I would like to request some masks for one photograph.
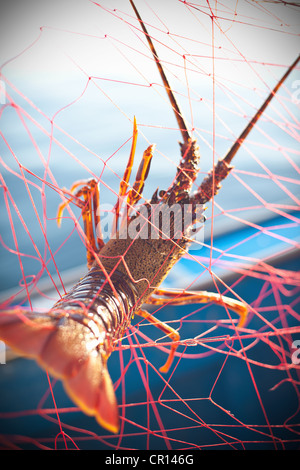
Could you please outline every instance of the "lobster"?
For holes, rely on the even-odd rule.
[[[222,182],[232,170],[231,162],[243,142],[282,84],[299,61],[299,56],[277,84],[225,157],[218,161],[196,190],[191,192],[199,171],[200,154],[198,145],[187,126],[164,71],[150,36],[132,0],[130,1],[149,45],[176,117],[183,141],[180,145],[181,157],[174,180],[168,189],[163,191],[156,190],[150,201],[137,205],[141,198],[144,184],[149,172],[155,146],[151,145],[145,150],[133,184],[129,185],[133,164],[138,132],[137,121],[133,118],[133,134],[130,155],[120,187],[118,200],[114,209],[114,223],[110,240],[104,244],[101,232],[99,209],[99,188],[96,180],[76,182],[71,188],[66,201],[60,205],[58,212],[58,224],[66,206],[72,201],[81,208],[86,237],[88,241],[87,258],[88,273],[45,314],[38,312],[26,312],[19,308],[6,309],[0,313],[0,338],[19,353],[37,361],[40,366],[62,381],[69,396],[86,414],[94,416],[101,426],[114,433],[118,432],[120,424],[118,405],[112,381],[107,368],[107,360],[126,331],[134,315],[138,315],[155,325],[171,339],[170,351],[166,362],[159,370],[166,374],[170,368],[181,337],[178,332],[146,311],[144,305],[161,305],[167,302],[172,305],[184,305],[190,303],[214,302],[239,314],[238,328],[246,324],[248,307],[239,300],[206,291],[181,291],[161,289],[160,285],[174,265],[187,251],[195,233],[202,228],[204,222],[203,207],[218,193]],[[126,209],[121,217],[121,205],[125,202]],[[169,226],[165,222],[167,213]]]

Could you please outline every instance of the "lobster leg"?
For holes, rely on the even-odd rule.
[[[148,175],[155,145],[152,144],[144,151],[142,159],[137,172],[135,181],[132,186],[132,188],[128,191],[127,198],[127,210],[123,216],[121,224],[121,229],[122,229],[124,222],[128,220],[131,211],[133,206],[141,199],[145,181]]]
[[[170,291],[161,289],[157,289],[153,295],[147,299],[147,304],[156,305],[160,305],[168,303],[170,305],[184,305],[194,303],[204,303],[213,302],[219,305],[222,305],[232,310],[240,316],[238,327],[243,327],[247,319],[248,310],[244,304],[237,300],[211,292],[203,291],[188,292],[176,291]]]
[[[238,327],[243,327],[247,319],[248,310],[243,303],[235,299],[234,299],[214,293],[205,291],[186,292],[178,291],[170,291],[163,289],[157,289],[153,295],[147,299],[146,303],[150,305],[162,305],[166,304],[173,305],[185,305],[195,303],[204,303],[213,302],[219,305],[222,305],[232,310],[240,316]],[[167,361],[159,370],[162,372],[168,372],[173,361],[180,337],[179,333],[174,329],[165,323],[159,320],[154,316],[145,310],[140,309],[135,313],[144,318],[162,331],[173,341]]]
[[[137,172],[135,181],[132,188],[128,191],[127,204],[131,206],[135,204],[141,199],[145,181],[148,175],[150,167],[151,160],[153,156],[153,153],[155,146],[154,144],[148,147],[144,152],[140,165]]]
[[[115,206],[115,215],[113,224],[113,228],[111,236],[112,237],[114,236],[116,231],[117,231],[121,205],[122,205],[122,200],[125,196],[127,191],[130,177],[132,170],[133,165],[137,139],[138,131],[136,122],[136,118],[134,116],[132,142],[131,149],[127,165],[124,173],[123,178],[120,183],[119,191],[118,200]]]
[[[87,181],[80,180],[73,184],[70,191],[72,194],[73,201],[77,206],[81,208],[84,225],[84,230],[88,241],[87,258],[87,266],[90,268],[94,260],[94,253],[100,250],[104,245],[103,238],[101,232],[99,209],[100,208],[99,189],[98,184],[95,179],[92,179]],[[60,225],[60,221],[64,209],[72,200],[68,200],[67,202],[60,204],[57,215],[58,219],[58,225]],[[73,193],[81,185],[84,185],[74,195]],[[96,229],[97,234],[95,238],[94,233],[93,222]],[[83,197],[83,200],[78,198]]]
[[[163,366],[161,366],[159,370],[166,373],[169,369],[173,361],[175,352],[177,348],[177,344],[180,340],[180,336],[178,332],[170,326],[159,320],[151,314],[145,310],[141,309],[134,313],[144,318],[157,327],[162,331],[169,337],[170,337],[173,342],[171,345],[170,353],[166,362]]]
[[[150,145],[145,151],[143,155],[142,160],[138,169],[135,181],[131,189],[127,192],[133,165],[136,146],[138,132],[137,128],[136,119],[134,116],[132,144],[128,162],[122,179],[120,183],[118,200],[115,206],[115,215],[111,237],[114,236],[118,228],[118,222],[120,214],[120,210],[122,203],[122,199],[127,195],[127,218],[133,205],[137,203],[141,199],[145,181],[149,172],[151,160],[153,156],[154,145]]]

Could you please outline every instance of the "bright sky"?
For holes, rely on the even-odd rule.
[[[35,70],[34,62],[38,61],[40,68],[47,72],[53,73],[53,67],[59,67],[60,71],[74,65],[65,57],[69,56],[85,68],[90,68],[95,74],[101,71],[120,72],[119,55],[114,46],[119,48],[131,59],[130,47],[142,49],[134,30],[127,25],[126,21],[137,26],[130,3],[124,0],[98,0],[102,8],[87,0],[46,0],[11,0],[0,4],[0,40],[1,44],[0,59],[1,64],[16,56],[39,37],[40,27],[44,27],[41,37],[29,51],[9,66],[19,72],[30,74],[31,67]],[[300,9],[286,7],[269,1],[251,2],[230,0],[222,3],[210,1],[211,7],[218,6],[215,12],[221,19],[215,26],[215,46],[222,44],[222,50],[216,50],[216,56],[222,56],[216,63],[227,76],[231,76],[235,69],[234,61],[223,60],[227,57],[240,59],[240,54],[256,60],[287,65],[293,61],[299,51],[299,39]],[[196,8],[188,8],[178,0],[155,0],[147,3],[142,0],[137,0],[136,4],[144,20],[159,29],[148,28],[152,34],[168,46],[161,49],[165,60],[177,61],[183,53],[198,55],[211,55],[211,48],[201,44],[211,41],[211,22],[209,16],[208,2],[204,0],[192,3]],[[130,73],[130,67],[122,70],[123,75]],[[141,62],[143,67],[149,65],[149,61]],[[170,32],[170,40],[165,34],[168,28]],[[280,33],[288,29],[288,34]],[[111,9],[111,14],[104,9]],[[106,34],[110,39],[104,40]],[[249,23],[257,26],[249,27]],[[268,27],[267,31],[261,25]],[[2,72],[7,74],[7,68]],[[113,45],[108,44],[112,40]]]

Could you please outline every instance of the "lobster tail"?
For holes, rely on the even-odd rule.
[[[58,317],[45,316],[32,313],[24,313],[19,309],[15,309],[0,314],[0,339],[4,340],[7,345],[20,354],[36,360],[40,366],[49,371],[51,375],[62,380],[65,390],[73,401],[87,414],[96,418],[100,425],[115,433],[119,431],[119,416],[117,402],[112,382],[107,369],[106,358],[99,346],[99,342],[89,327],[66,316]]]
[[[105,359],[99,354],[89,354],[87,358],[75,375],[71,376],[64,380],[64,386],[71,399],[87,414],[95,417],[99,424],[113,433],[117,433],[119,429],[119,415],[117,402],[112,382],[107,367]]]
[[[30,358],[35,358],[39,356],[42,351],[45,344],[55,329],[55,325],[51,321],[51,319],[31,313],[24,313],[24,310],[18,309],[16,308],[0,313],[0,339],[2,340],[17,353]]]

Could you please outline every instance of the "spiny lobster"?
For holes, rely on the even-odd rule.
[[[240,316],[238,326],[243,326],[247,317],[247,307],[238,300],[205,291],[189,292],[163,290],[159,287],[171,269],[187,250],[197,227],[203,223],[203,211],[198,209],[211,200],[220,188],[222,180],[227,177],[232,168],[231,161],[239,148],[281,85],[299,61],[298,57],[272,91],[225,157],[221,159],[205,178],[196,191],[192,192],[192,188],[198,174],[200,155],[198,146],[186,124],[163,69],[150,36],[132,0],[130,1],[153,55],[176,117],[184,142],[180,144],[181,158],[173,183],[166,191],[155,192],[150,202],[138,205],[148,173],[155,146],[149,146],[144,153],[133,185],[129,190],[129,180],[132,169],[138,132],[136,121],[134,117],[132,145],[128,163],[120,185],[119,198],[115,208],[113,235],[105,245],[101,236],[99,211],[99,188],[96,180],[80,181],[72,185],[68,200],[59,207],[58,221],[65,207],[72,199],[81,208],[85,231],[89,244],[87,255],[88,273],[45,314],[34,312],[27,313],[17,308],[2,311],[0,315],[0,338],[21,354],[33,358],[54,376],[62,380],[66,390],[75,403],[87,414],[95,416],[100,425],[115,433],[119,431],[119,413],[113,385],[107,367],[107,360],[128,327],[134,315],[140,315],[161,329],[172,341],[168,358],[160,370],[167,373],[171,365],[180,337],[177,331],[157,319],[143,308],[144,304],[160,305],[166,302],[175,305],[212,301],[232,310]],[[164,212],[169,215],[170,229],[166,237],[164,222]],[[120,218],[121,204],[126,199],[125,217]],[[93,222],[98,229],[96,238],[94,234]]]

